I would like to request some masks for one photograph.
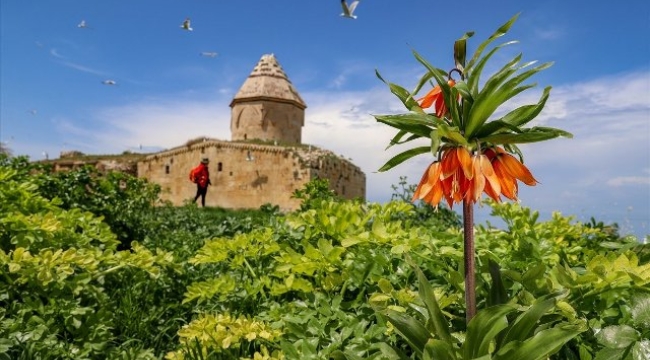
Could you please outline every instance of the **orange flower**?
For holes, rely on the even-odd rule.
[[[502,195],[512,200],[516,200],[518,188],[517,180],[521,181],[528,185],[534,186],[537,182],[527,168],[513,156],[502,149],[497,147],[488,149],[481,154],[471,154],[466,147],[455,147],[443,149],[442,159],[429,165],[423,175],[414,193],[412,201],[421,200],[435,207],[444,198],[451,209],[454,203],[459,203],[463,201],[478,202],[483,192],[499,203]]]
[[[472,163],[474,175],[471,188],[469,187],[467,196],[471,201],[476,202],[480,198],[483,191],[496,201],[500,201],[501,185],[500,187],[499,179],[488,157],[484,154],[472,156]]]
[[[415,191],[412,201],[421,200],[437,207],[443,196],[444,196],[450,207],[455,203],[462,201],[471,185],[471,179],[473,175],[471,156],[468,150],[463,147],[457,147],[444,149],[441,161],[432,163],[427,169],[423,175],[420,182]]]
[[[501,148],[496,147],[493,149],[489,149],[485,151],[486,156],[490,159],[495,174],[499,180],[499,184],[501,189],[501,193],[506,197],[512,200],[516,200],[517,198],[518,188],[517,179],[527,185],[532,186],[536,185],[538,182],[533,176],[529,169],[513,156],[511,155]]]
[[[438,118],[442,118],[447,112],[447,107],[445,103],[443,94],[440,86],[437,85],[423,97],[417,100],[420,102],[420,107],[424,109],[434,106],[435,114]],[[448,85],[453,87],[455,85],[455,81],[452,79],[448,80]]]
[[[441,169],[440,162],[434,162],[427,168],[422,177],[420,182],[413,195],[412,201],[421,200],[425,201],[433,206],[437,206],[443,194],[440,180],[441,176]]]

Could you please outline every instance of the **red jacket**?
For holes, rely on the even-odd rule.
[[[209,172],[208,167],[206,164],[200,163],[192,172],[192,180],[200,186],[203,187],[207,187],[210,183]]]

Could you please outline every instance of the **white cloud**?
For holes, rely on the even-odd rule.
[[[650,185],[650,177],[646,176],[628,176],[624,177],[619,177],[613,178],[607,181],[607,185],[617,187],[628,185]]]
[[[97,139],[107,146],[125,148],[139,144],[149,147],[171,148],[180,145],[189,139],[204,136],[226,139],[230,139],[230,111],[226,102],[177,100],[164,98],[148,100],[142,103],[135,103],[113,108],[104,109],[97,114],[97,119],[109,125],[108,133],[98,134]]]
[[[561,38],[565,33],[563,30],[559,29],[555,26],[551,28],[539,28],[535,30],[535,35],[540,38],[544,40],[555,40]]]

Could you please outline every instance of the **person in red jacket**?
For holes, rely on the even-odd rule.
[[[207,189],[209,185],[211,185],[208,166],[209,162],[209,158],[203,158],[200,164],[191,171],[190,176],[190,180],[197,184],[197,191],[194,199],[194,203],[201,196],[201,201],[202,207],[205,207],[205,198],[207,193]]]

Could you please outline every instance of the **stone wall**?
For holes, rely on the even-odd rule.
[[[138,176],[160,185],[162,189],[162,199],[171,201],[174,205],[182,205],[185,200],[193,199],[197,186],[189,181],[189,171],[198,164],[202,157],[208,157],[210,161],[209,168],[212,185],[208,190],[206,205],[227,208],[257,208],[266,203],[277,205],[283,210],[293,210],[299,206],[299,200],[290,198],[294,191],[301,188],[314,177],[329,178],[331,187],[339,194],[347,198],[365,198],[365,176],[360,169],[347,161],[334,155],[330,152],[313,147],[301,146],[293,147],[249,144],[215,140],[206,140],[155,154],[138,163]]]
[[[309,168],[309,175],[310,179],[320,178],[329,180],[330,188],[341,197],[348,199],[365,199],[366,187],[366,177],[359,167],[355,165],[350,161],[341,156],[337,156],[333,152],[314,147],[302,147],[299,151],[301,161],[304,165],[303,166]]]
[[[51,163],[53,166],[53,171],[57,172],[75,170],[87,165],[95,167],[99,171],[103,173],[110,171],[118,171],[126,173],[133,176],[137,176],[137,165],[136,161],[116,159],[95,160],[73,159],[60,159],[56,160],[45,161],[42,163]]]

